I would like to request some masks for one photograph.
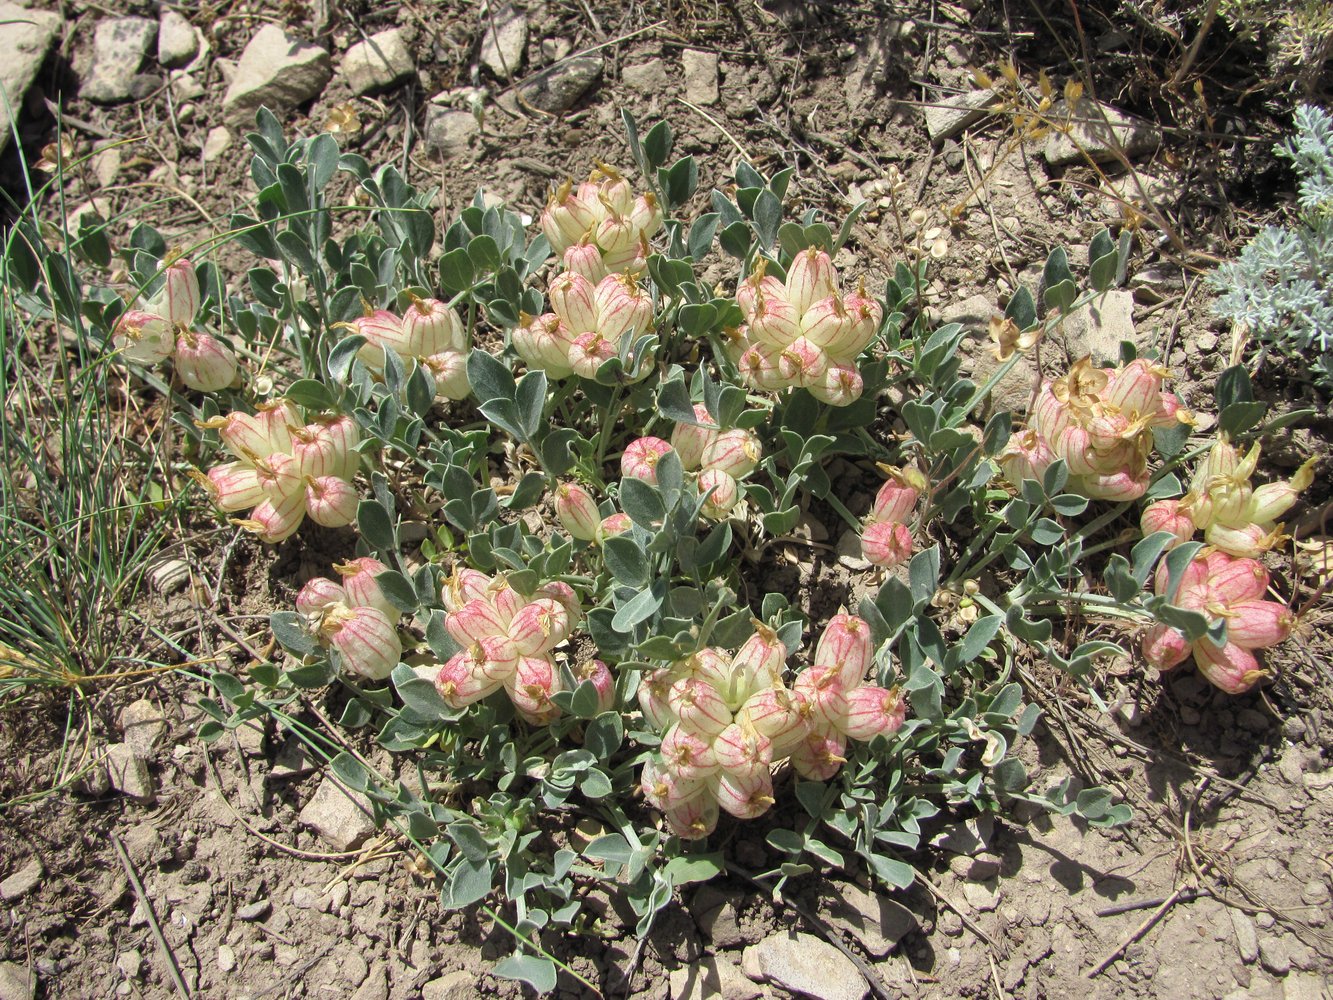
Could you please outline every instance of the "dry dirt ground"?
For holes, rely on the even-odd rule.
[[[341,76],[282,119],[291,130],[315,132],[350,102],[361,124],[344,142],[376,162],[399,162],[418,186],[437,185],[444,221],[482,188],[535,216],[553,180],[586,172],[596,160],[626,164],[619,112],[673,122],[681,150],[700,157],[702,191],[725,184],[739,149],[762,168],[797,167],[793,201],[841,213],[864,197],[872,206],[854,232],[855,270],[879,281],[912,244],[935,246],[930,307],[979,327],[1017,281],[1034,283],[1052,246],[1083,247],[1100,227],[1128,222],[1136,236],[1129,283],[1107,324],[1162,352],[1181,374],[1187,402],[1204,411],[1231,340],[1210,317],[1202,270],[1233,251],[1285,180],[1267,152],[1292,101],[1283,87],[1256,87],[1263,56],[1219,25],[1183,82],[1168,85],[1184,54],[1147,4],[1077,5],[1078,24],[1064,5],[932,0],[899,6],[875,3],[524,0],[528,34],[518,73],[525,80],[569,51],[595,50],[603,70],[571,108],[554,115],[532,109],[477,59],[486,18],[463,0],[215,2],[179,6],[210,43],[189,91],[148,56],[138,99],[105,106],[80,96],[98,23],[118,14],[159,15],[153,3],[64,3],[62,32],[37,81],[38,95],[61,103],[77,153],[129,138],[68,181],[64,199],[73,210],[97,198],[123,232],[147,217],[185,242],[215,231],[253,196],[241,131],[220,106],[235,59],[257,29],[274,21],[340,55],[362,36],[400,26],[415,67],[407,82],[369,98],[354,96]],[[1333,961],[1329,892],[1333,873],[1333,726],[1327,632],[1314,616],[1277,654],[1278,680],[1259,693],[1228,698],[1188,671],[1160,681],[1139,662],[1122,662],[1097,678],[1110,715],[1043,663],[1029,664],[1029,696],[1045,708],[1044,721],[1021,751],[1040,787],[1072,774],[1112,786],[1136,811],[1130,827],[1106,833],[1033,812],[978,826],[976,817],[944,815],[935,846],[915,857],[922,880],[893,905],[862,899],[860,871],[831,871],[797,880],[778,901],[736,879],[691,889],[668,908],[641,949],[617,899],[594,891],[588,905],[603,917],[566,942],[562,958],[610,996],[690,996],[689,972],[716,961],[724,996],[787,995],[736,972],[747,947],[794,929],[837,940],[864,961],[878,995],[894,997],[1327,997]],[[355,851],[336,852],[297,819],[322,779],[278,730],[246,729],[210,748],[194,739],[201,684],[174,674],[89,690],[91,754],[121,740],[142,740],[154,797],[138,803],[96,781],[15,804],[52,780],[67,703],[33,699],[0,714],[0,911],[0,997],[180,996],[169,962],[192,997],[518,997],[525,988],[486,975],[509,943],[483,912],[445,913],[431,879],[392,836],[373,836]],[[267,615],[328,561],[321,534],[271,550],[221,532],[203,510],[181,551],[199,586],[146,600],[156,623],[205,656],[240,636],[262,649]],[[1156,139],[1125,163],[1050,165],[1012,113],[982,118],[940,144],[925,128],[928,107],[972,89],[974,67],[996,77],[1008,57],[1035,101],[1044,70],[1056,91],[1089,66],[1088,93],[1150,122]],[[812,546],[776,553],[771,569],[805,602],[855,595],[869,577],[815,528]],[[1274,455],[1277,473],[1328,447],[1328,405],[1274,376],[1260,383],[1277,405],[1320,408]],[[426,128],[437,107],[467,112],[474,82],[485,88],[483,125],[440,144]],[[762,871],[775,860],[757,824],[734,831],[726,848],[740,867]],[[21,127],[30,157],[56,137],[50,113],[31,97]],[[924,216],[899,228],[885,186],[894,169],[906,180],[900,199]],[[243,669],[250,656],[233,645],[220,662]],[[1329,500],[1325,466],[1309,504]],[[561,978],[561,995],[583,995],[575,980]]]

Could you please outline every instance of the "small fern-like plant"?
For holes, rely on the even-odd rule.
[[[1236,261],[1220,266],[1210,283],[1220,294],[1214,306],[1219,315],[1247,329],[1265,350],[1273,350],[1307,365],[1313,382],[1322,389],[1333,389],[1333,296],[1330,292],[1330,279],[1333,275],[1333,120],[1325,110],[1304,104],[1295,113],[1296,134],[1274,149],[1277,154],[1293,162],[1299,178],[1298,194],[1299,216],[1291,228],[1267,227],[1245,247]]]

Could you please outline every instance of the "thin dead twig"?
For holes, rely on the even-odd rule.
[[[191,995],[183,979],[175,956],[164,936],[149,898],[134,868],[124,844],[116,833],[112,832],[110,838],[125,872],[143,909],[151,931],[160,950],[167,962],[169,973],[176,990],[180,996],[188,1000]]]
[[[917,881],[922,885],[934,896],[937,901],[959,916],[964,926],[986,944],[989,949],[994,950],[996,946],[992,938],[956,904],[946,896],[925,876],[917,871],[915,875]]]
[[[1167,911],[1187,893],[1194,892],[1196,887],[1189,885],[1181,885],[1169,896],[1127,937],[1109,953],[1095,966],[1084,974],[1084,978],[1093,979],[1118,959],[1123,952],[1145,934],[1165,915]]]

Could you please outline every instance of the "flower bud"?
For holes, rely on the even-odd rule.
[[[795,307],[783,296],[760,295],[755,298],[752,312],[747,318],[749,339],[754,343],[760,344],[772,350],[782,350],[801,334],[801,318]]]
[[[174,327],[189,326],[193,323],[201,304],[200,288],[195,268],[189,260],[177,259],[163,269],[164,283],[155,301],[161,316]]]
[[[736,481],[750,474],[757,466],[762,455],[762,448],[756,435],[748,430],[734,428],[718,433],[704,450],[701,461],[704,469],[727,473]]]
[[[712,795],[700,793],[678,805],[662,811],[673,834],[684,840],[695,840],[705,838],[715,830],[719,816],[719,803]]]
[[[906,705],[897,689],[887,689],[872,685],[862,685],[847,693],[847,710],[842,730],[849,738],[867,742],[878,735],[889,735],[898,731],[905,721]]]
[[[437,397],[456,401],[464,399],[471,393],[471,385],[467,370],[467,355],[461,351],[448,350],[424,358],[422,363],[430,372],[435,383],[435,393]]]
[[[404,349],[400,352],[410,357],[427,357],[447,351],[461,352],[466,349],[466,331],[456,312],[445,303],[433,298],[414,300],[413,305],[407,309],[403,317]]]
[[[1141,648],[1145,661],[1160,671],[1165,672],[1173,669],[1190,656],[1191,645],[1180,631],[1164,624],[1157,624],[1148,629],[1143,638]]]
[[[737,777],[746,777],[762,771],[767,774],[773,758],[772,740],[737,723],[733,723],[725,728],[714,740],[711,749],[714,761],[721,769]]]
[[[821,383],[828,366],[828,357],[824,349],[803,336],[797,338],[779,353],[777,359],[777,367],[779,376],[786,385],[806,388]]]
[[[718,469],[705,469],[698,475],[698,488],[701,495],[707,495],[700,512],[711,520],[721,521],[730,516],[740,499],[739,485],[735,479],[726,472]]]
[[[435,688],[447,705],[453,708],[461,708],[485,698],[501,687],[503,682],[487,676],[475,667],[475,663],[466,652],[459,652],[442,665],[435,682]]]
[[[595,331],[598,326],[598,310],[595,285],[576,271],[565,271],[554,278],[550,283],[549,294],[552,310],[575,336]]]
[[[446,615],[445,626],[450,635],[460,646],[467,647],[484,637],[507,634],[509,624],[496,609],[490,601],[484,598],[476,598],[469,601],[459,609]]]
[[[791,764],[798,774],[811,780],[826,781],[833,777],[845,762],[846,743],[845,736],[826,727],[810,731],[791,752]]]
[[[597,538],[601,517],[594,499],[583,487],[572,483],[561,483],[556,487],[554,499],[555,512],[561,524],[571,537],[584,541],[592,541]]]
[[[182,330],[177,337],[175,352],[175,365],[177,373],[185,385],[199,391],[214,392],[230,386],[236,377],[238,369],[237,359],[231,349],[211,335]]]
[[[663,228],[663,214],[657,198],[650,192],[646,192],[636,198],[630,207],[628,213],[630,223],[641,238],[650,238]]]
[[[692,731],[713,738],[733,721],[733,715],[717,690],[710,684],[698,678],[685,677],[675,681],[671,686],[668,695],[668,704],[683,726]]]
[[[821,379],[807,387],[813,396],[828,405],[841,407],[850,405],[860,398],[864,390],[864,380],[856,366],[848,363],[830,361]]]
[[[686,781],[694,781],[707,777],[717,771],[718,764],[711,741],[693,730],[678,723],[669,728],[663,735],[660,750],[664,770]]]
[[[581,241],[567,247],[562,256],[565,270],[579,274],[594,285],[598,284],[609,272],[604,262],[600,248],[592,241]]]
[[[307,513],[314,522],[324,527],[334,528],[349,525],[355,521],[360,498],[356,488],[345,480],[329,476],[308,479],[306,486]]]
[[[597,709],[598,713],[610,711],[616,706],[616,691],[614,677],[606,664],[598,658],[586,662],[579,668],[577,675],[581,681],[590,681],[596,690],[598,698]]]
[[[641,675],[637,693],[637,697],[641,712],[648,723],[655,730],[662,731],[676,720],[675,711],[670,707],[669,696],[672,685],[676,679],[674,672],[666,667]]]
[[[906,524],[887,521],[873,521],[864,526],[861,536],[862,556],[874,565],[884,569],[891,569],[903,563],[912,555],[913,541],[910,529]]]
[[[345,669],[350,673],[372,680],[386,679],[400,660],[402,650],[396,629],[383,612],[371,607],[341,608],[335,607],[327,612],[320,626],[321,633],[339,654]]]
[[[233,512],[250,508],[262,502],[266,497],[254,467],[241,462],[230,462],[210,469],[204,481],[214,503],[224,511]]]
[[[401,613],[398,609],[384,594],[377,581],[379,575],[388,571],[389,567],[377,559],[370,557],[359,557],[340,564],[335,564],[333,568],[339,575],[351,606],[367,606],[379,609],[392,621],[396,622]]]
[[[1245,693],[1268,674],[1259,664],[1253,653],[1229,641],[1220,648],[1205,638],[1195,643],[1193,647],[1195,662],[1199,670],[1209,681],[1222,690],[1231,694]]]
[[[1169,544],[1168,548],[1173,548],[1191,539],[1195,532],[1196,526],[1184,502],[1177,499],[1168,499],[1154,502],[1144,509],[1141,519],[1141,530],[1145,536],[1156,532],[1165,531],[1175,535],[1175,541]]]
[[[622,456],[621,463],[622,476],[641,479],[653,485],[657,484],[656,466],[661,457],[671,450],[670,443],[660,438],[649,435],[635,439],[627,446]]]
[[[599,526],[596,541],[600,543],[611,537],[627,533],[632,528],[632,521],[625,513],[617,512],[603,518]]]
[[[905,472],[895,469],[890,472],[890,478],[880,487],[873,504],[871,517],[877,521],[905,523],[910,519],[920,495],[920,488],[926,485],[925,479],[917,469],[910,469]]]
[[[339,604],[349,607],[345,590],[334,581],[323,577],[315,577],[308,581],[297,594],[295,601],[296,610],[301,614],[314,615],[332,606]]]
[[[561,714],[561,708],[551,700],[551,695],[563,689],[560,673],[549,658],[538,656],[520,656],[517,668],[511,678],[505,682],[506,689],[519,715],[531,725],[547,725]]]
[[[248,518],[234,521],[238,526],[255,534],[263,542],[275,544],[289,537],[297,530],[304,519],[306,511],[306,502],[304,491],[298,489],[289,496],[264,500],[253,510]]]
[[[565,640],[569,636],[572,626],[569,613],[563,604],[550,598],[540,598],[523,606],[513,618],[509,626],[508,635],[522,655],[533,656],[545,654]]]
[[[616,344],[598,332],[592,332],[579,335],[574,339],[569,348],[569,365],[573,373],[590,380],[595,379],[598,371],[603,364],[618,355]]]
[[[1290,635],[1296,621],[1288,608],[1281,603],[1265,600],[1243,601],[1230,606],[1227,621],[1227,640],[1245,649],[1266,648],[1285,641]]]
[[[176,335],[170,324],[158,314],[142,310],[130,310],[120,316],[113,331],[112,345],[128,359],[145,364],[155,364],[172,356],[176,346]]]
[[[677,452],[684,471],[695,471],[700,467],[705,451],[718,433],[715,427],[697,425],[679,422],[671,433],[670,444]],[[704,404],[694,404],[693,408],[695,419],[705,425],[711,425],[713,420]]]
[[[766,769],[759,769],[743,776],[723,769],[716,777],[716,799],[721,809],[740,819],[753,819],[765,813],[774,803],[771,773]]]
[[[812,662],[814,669],[835,671],[841,686],[849,691],[863,683],[874,654],[874,647],[869,624],[858,616],[837,613],[828,623],[818,642]]]
[[[785,286],[786,296],[796,309],[798,316],[806,313],[814,303],[834,295],[837,287],[837,273],[827,252],[813,246],[796,254],[787,273]]]

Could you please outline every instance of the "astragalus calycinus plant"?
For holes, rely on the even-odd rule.
[[[1035,789],[1010,749],[1035,726],[1018,657],[1032,656],[1074,676],[1095,700],[1099,658],[1134,651],[1144,668],[1171,669],[1190,657],[1225,690],[1241,691],[1265,675],[1259,655],[1292,629],[1256,553],[1221,549],[1223,539],[1269,540],[1308,474],[1281,488],[1250,487],[1259,412],[1238,369],[1218,384],[1220,439],[1185,491],[1175,470],[1204,452],[1160,362],[1145,356],[1045,370],[1028,417],[988,410],[991,389],[1124,271],[1130,240],[1097,234],[1084,293],[1060,250],[1047,261],[1042,319],[1031,291],[1020,287],[991,325],[1000,364],[985,386],[960,377],[961,326],[932,327],[921,304],[929,260],[917,259],[877,278],[848,243],[859,211],[825,223],[814,207],[794,221],[793,169],[766,177],[742,159],[727,187],[700,198],[694,158],[672,159],[672,130],[626,123],[637,180],[607,164],[553,191],[536,228],[480,195],[439,238],[425,193],[320,136],[289,143],[270,114],[260,113],[251,172],[266,193],[256,216],[236,215],[230,236],[258,256],[244,283],[225,281],[210,264],[205,282],[153,232],[138,232],[126,256],[139,287],[160,289],[142,307],[95,296],[107,346],[144,377],[173,350],[188,396],[171,389],[204,498],[263,543],[340,552],[340,579],[293,580],[291,604],[271,619],[285,656],[240,678],[219,672],[205,739],[269,710],[289,725],[294,700],[337,698],[342,724],[415,761],[422,780],[468,789],[468,798],[445,800],[387,781],[350,750],[335,756],[333,769],[425,853],[448,906],[473,905],[498,888],[510,904],[517,952],[496,970],[550,989],[556,972],[542,936],[584,924],[577,881],[604,878],[630,897],[643,935],[677,884],[718,874],[729,862],[717,848],[741,822],[764,830],[775,861],[754,877],[776,887],[819,864],[863,865],[886,885],[907,886],[924,822],[954,806],[999,812],[1024,799],[1107,826],[1130,818],[1105,790]],[[802,607],[774,571],[814,524],[853,541],[870,564]],[[245,361],[227,379],[191,380],[171,330],[225,329]],[[1075,644],[1062,626],[1070,611],[1101,615],[1121,637]],[[341,173],[358,187],[361,208],[336,212],[322,192]],[[711,263],[727,275],[706,285],[699,275]]]

